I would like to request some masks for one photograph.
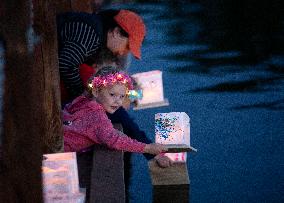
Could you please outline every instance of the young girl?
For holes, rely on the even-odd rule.
[[[106,113],[113,113],[122,106],[125,97],[128,90],[132,89],[132,82],[129,76],[124,73],[118,72],[116,68],[112,67],[104,67],[96,73],[90,84],[91,88],[90,95],[83,95],[78,97],[71,103],[65,106],[63,111],[64,137],[64,151],[81,151],[95,144],[102,144],[113,149],[126,151],[130,152],[147,153],[156,155],[167,150],[165,146],[158,144],[146,144],[130,138],[113,128],[111,121],[107,117]]]

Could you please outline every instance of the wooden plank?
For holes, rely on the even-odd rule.
[[[125,191],[123,171],[124,170],[123,161],[123,152],[111,150],[103,146],[98,145],[92,150],[81,153],[77,153],[77,158],[79,179],[80,187],[85,188],[86,190],[86,196],[87,202],[93,203],[108,202],[125,202]]]
[[[123,155],[123,151],[117,151],[111,150],[105,147],[100,145],[96,145],[93,149],[87,150],[84,152],[77,153],[77,158],[79,179],[80,187],[86,188],[86,196],[87,202],[95,203],[98,202],[125,202],[124,170]],[[122,126],[114,123],[114,127],[122,131]]]
[[[152,183],[153,187],[153,202],[155,203],[166,202],[164,203],[180,202],[184,202],[189,203],[189,196],[190,182],[187,168],[186,163],[175,163],[174,165],[167,168],[160,168],[155,160],[150,160],[148,163]]]
[[[197,149],[194,148],[185,144],[166,144],[166,146],[168,150],[167,149],[166,153],[172,153],[185,152],[189,152],[194,151],[192,152],[197,152]]]
[[[125,203],[126,198],[125,195],[124,172],[124,162],[123,157],[124,153],[121,151],[117,151],[109,149],[101,145],[96,145],[93,156],[93,165],[91,182],[90,199],[90,203],[99,203],[103,202],[106,203]],[[119,124],[113,124],[115,128],[123,132],[122,126]]]
[[[184,184],[186,185],[162,185],[164,186],[157,185],[153,186],[153,203],[177,203],[189,203],[190,199],[189,197],[190,185],[188,184]]]
[[[93,160],[92,179],[90,195],[90,203],[98,203],[102,202],[109,203],[115,202],[116,203],[125,203],[125,192],[124,179],[123,152],[111,150],[99,145],[98,144],[95,148]]]
[[[171,166],[166,168],[162,168],[158,166],[157,162],[154,160],[149,160],[148,165],[150,170],[150,174],[152,182],[152,185],[174,185],[185,184],[189,184],[189,177],[187,168],[186,163],[175,163]]]

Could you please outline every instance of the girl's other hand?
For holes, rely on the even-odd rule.
[[[166,156],[162,154],[160,154],[154,157],[154,158],[159,166],[163,168],[165,168],[169,167],[173,165],[173,161]]]

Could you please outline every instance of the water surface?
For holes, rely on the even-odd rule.
[[[134,73],[158,69],[163,71],[165,97],[169,99],[171,106],[130,112],[139,124],[147,133],[150,138],[154,140],[154,114],[175,111],[187,113],[191,119],[191,145],[198,149],[198,153],[189,155],[188,162],[191,183],[190,202],[284,202],[284,162],[282,157],[284,129],[284,90],[283,19],[278,18],[274,25],[267,22],[273,17],[269,12],[265,18],[261,15],[265,5],[259,4],[252,8],[244,2],[234,5],[232,1],[218,1],[214,5],[208,1],[201,1],[204,4],[194,3],[199,1],[145,1],[141,3],[116,4],[111,7],[132,9],[143,15],[147,28],[147,34],[142,51],[142,61],[132,60],[130,72]],[[152,193],[151,182],[145,158],[141,155],[134,155],[132,162],[134,170],[131,187],[131,202],[151,202]],[[273,10],[277,18],[277,5],[268,5],[267,9]]]

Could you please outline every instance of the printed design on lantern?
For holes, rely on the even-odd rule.
[[[170,118],[166,118],[160,117],[155,120],[155,133],[160,136],[161,140],[163,138],[164,140],[168,140],[170,141],[174,139],[170,135],[171,132],[176,132],[181,131],[181,129],[177,127],[175,123],[177,120],[177,118],[176,117]]]
[[[186,153],[184,152],[180,152],[182,153],[176,153],[172,154],[174,155],[174,161],[183,161],[184,162],[186,160],[185,155],[186,157]]]
[[[148,89],[156,88],[157,86],[157,82],[153,80],[146,82],[142,84],[142,88],[145,89],[147,88]]]

